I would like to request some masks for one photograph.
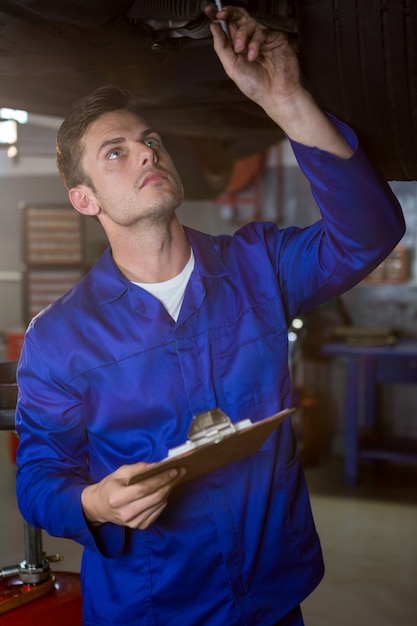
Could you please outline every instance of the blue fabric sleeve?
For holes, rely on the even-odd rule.
[[[16,426],[19,433],[19,444],[17,452],[17,495],[20,509],[24,518],[34,526],[44,528],[49,534],[73,539],[89,549],[111,557],[120,554],[124,541],[124,528],[113,524],[90,527],[84,516],[81,504],[81,492],[91,481],[88,466],[88,443],[83,420],[80,400],[72,390],[53,380],[53,376],[29,338],[26,337],[19,364],[19,375],[25,382],[19,389],[19,399],[16,416]],[[55,429],[53,415],[61,416]],[[43,465],[38,459],[46,459]]]
[[[350,159],[342,159],[327,152],[290,141],[300,168],[309,180],[313,196],[320,210],[322,218],[319,222],[304,229],[290,228],[284,230],[282,244],[275,252],[275,260],[282,283],[283,293],[291,316],[307,311],[351,288],[372,271],[392,250],[402,237],[405,231],[404,219],[400,205],[388,184],[372,166],[360,146],[353,130],[333,117],[329,116],[355,152]]]

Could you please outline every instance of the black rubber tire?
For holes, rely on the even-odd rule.
[[[300,61],[305,82],[323,107],[351,125],[357,132],[363,145],[387,180],[417,180],[417,2],[413,0],[297,0]]]

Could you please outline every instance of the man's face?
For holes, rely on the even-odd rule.
[[[130,226],[144,219],[165,221],[181,203],[183,199],[183,188],[177,171],[163,145],[160,136],[145,121],[126,111],[117,111],[104,114],[90,125],[82,140],[83,148],[82,164],[94,187],[93,191],[95,199],[100,208],[99,219],[105,227],[112,223],[121,226]]]

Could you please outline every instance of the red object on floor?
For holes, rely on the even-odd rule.
[[[32,601],[12,609],[0,615],[1,626],[82,626],[82,603],[80,579],[79,574],[67,572],[54,572],[55,581],[54,588],[45,595]],[[2,599],[6,600],[16,594],[25,593],[22,586],[17,579],[6,579],[0,582],[0,608]]]
[[[7,332],[7,357],[9,361],[16,361],[19,359],[24,339],[24,332]]]
[[[24,339],[24,331],[9,331],[6,336],[7,338],[7,359],[11,362],[20,360],[19,359]],[[12,432],[13,433],[9,433],[9,457],[11,462],[14,463],[16,462],[16,455],[18,443],[18,438],[16,434]]]
[[[12,463],[16,463],[16,455],[19,439],[18,441],[18,437],[14,432],[10,432],[12,433],[9,433],[9,456],[10,460]]]

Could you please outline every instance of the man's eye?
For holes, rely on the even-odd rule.
[[[107,160],[114,160],[118,158],[122,155],[122,150],[118,148],[114,148],[107,153]]]
[[[157,138],[151,137],[144,139],[144,145],[148,147],[155,148],[159,146],[160,145],[160,141]]]

